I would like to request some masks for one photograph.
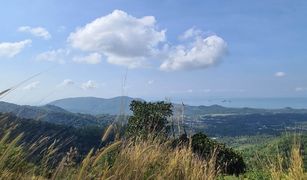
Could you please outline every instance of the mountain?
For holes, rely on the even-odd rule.
[[[92,115],[105,114],[116,115],[120,113],[120,111],[123,111],[128,114],[132,114],[131,113],[129,106],[132,100],[142,100],[138,98],[133,98],[125,96],[119,96],[121,97],[116,97],[108,99],[103,98],[89,97],[83,97],[69,98],[57,100],[49,103],[49,105],[52,105],[60,107],[71,112],[79,113],[92,114]]]
[[[92,126],[104,126],[115,118],[109,115],[94,116],[85,114],[73,113],[56,106],[50,105],[40,106],[18,105],[10,103],[4,102],[0,102],[0,113],[10,113],[20,118],[31,119],[40,121],[51,122],[49,123],[64,125],[77,127]]]
[[[118,97],[110,98],[110,99],[91,97],[83,97],[69,98],[57,100],[49,103],[49,105],[52,105],[60,107],[68,111],[76,113],[93,114],[91,115],[106,114],[115,115],[119,114],[121,107],[123,107],[124,112],[129,115],[132,113],[129,108],[129,104],[130,104],[132,100],[143,100],[139,98],[135,98],[124,96],[120,96]],[[259,114],[265,114],[288,113],[307,113],[307,109],[295,109],[291,108],[275,109],[262,109],[243,107],[245,108],[235,108],[225,107],[218,105],[202,106],[204,105],[198,106],[184,105],[184,114],[187,116],[193,116],[216,115],[226,115]],[[182,106],[179,104],[174,104],[174,113],[182,111]]]

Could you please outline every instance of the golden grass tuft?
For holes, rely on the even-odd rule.
[[[93,149],[91,149],[91,150],[82,162],[81,168],[80,168],[79,172],[78,177],[77,179],[79,180],[83,180],[86,176],[86,172],[88,167],[90,163],[91,158],[93,153]]]
[[[298,140],[294,138],[294,142],[291,151],[291,155],[289,165],[289,166],[286,170],[283,166],[284,160],[284,158],[279,155],[277,156],[277,160],[274,162],[269,162],[267,166],[270,175],[272,179],[277,180],[281,179],[288,180],[306,180],[307,178],[307,173],[304,173],[303,161],[303,157],[300,150],[300,144]]]
[[[109,138],[114,128],[114,126],[112,123],[111,126],[110,124],[103,135],[101,140],[103,141],[101,142],[106,142]]]
[[[114,151],[119,148],[120,145],[121,147],[122,142],[120,141],[118,141],[108,146],[107,147],[102,149],[100,153],[98,153],[98,156],[97,154],[93,163],[93,166],[97,165],[99,161],[100,160],[109,153],[113,151]]]

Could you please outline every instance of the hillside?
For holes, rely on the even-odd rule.
[[[210,106],[189,106],[185,105],[185,113],[183,125],[188,132],[203,132],[212,137],[239,136],[263,134],[266,135],[278,135],[286,131],[290,132],[300,130],[298,131],[307,132],[307,113],[304,113],[305,110],[287,109],[272,110],[244,108],[228,108],[216,105]],[[95,115],[76,113],[70,112],[59,107],[50,104],[38,107],[32,106],[21,106],[4,102],[0,102],[0,112],[7,113],[11,113],[21,118],[39,120],[56,124],[78,127],[93,126],[99,126],[104,127],[115,119],[116,115],[101,114]],[[179,105],[175,105],[174,118],[177,119],[181,116],[180,112],[181,108]],[[116,109],[116,103],[113,103],[114,114]],[[78,105],[78,98],[73,100]],[[95,99],[98,103],[104,101]],[[104,113],[111,112],[105,109]],[[106,106],[109,103],[102,103]],[[88,98],[83,98],[90,102]],[[133,100],[130,98],[126,100]]]
[[[60,156],[64,155],[63,153],[67,152],[71,147],[76,147],[80,153],[84,155],[86,153],[92,148],[98,147],[100,145],[101,133],[105,130],[101,127],[93,127],[75,128],[68,126],[62,125],[58,125],[51,123],[40,121],[28,119],[20,118],[15,116],[11,114],[6,114],[0,113],[0,137],[1,137],[10,130],[11,138],[13,138],[22,133],[23,133],[23,137],[21,141],[25,146],[30,146],[39,141],[38,146],[35,151],[39,151],[45,148],[50,146],[52,143],[56,143]],[[38,155],[33,154],[37,157]],[[34,151],[30,153],[35,153]]]
[[[302,132],[307,133],[307,114],[301,113],[276,113],[262,114],[242,114],[238,115],[216,116],[187,117],[186,116],[185,123],[185,128],[195,132],[204,132],[209,135],[213,137],[234,136],[255,135],[259,134],[268,135],[279,135],[285,132]]]
[[[307,114],[307,109],[296,109],[292,108],[272,109],[262,109],[245,107],[241,108],[236,108],[226,107],[218,105],[202,106],[204,105],[199,106],[195,106],[185,105],[184,110],[185,108],[185,115],[192,116],[203,116],[210,115],[208,116],[228,115],[237,115],[258,114],[271,114],[288,113],[303,114]],[[180,109],[180,105],[175,104],[174,106]]]
[[[0,113],[11,113],[15,115],[20,118],[31,119],[35,120],[44,121],[51,123],[57,124],[77,127],[92,126],[103,126],[108,123],[114,119],[114,117],[109,115],[94,116],[85,114],[73,113],[65,110],[59,107],[51,105],[39,106],[41,107],[24,105],[22,106],[10,103],[4,102],[0,102]]]

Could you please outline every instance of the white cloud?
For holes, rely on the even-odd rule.
[[[307,91],[307,87],[299,87],[295,88],[296,93],[297,92],[300,92]]]
[[[227,51],[227,44],[221,37],[214,35],[204,38],[197,36],[194,38],[194,42],[190,45],[186,44],[177,46],[176,48],[171,51],[167,59],[161,64],[160,69],[165,71],[188,70],[203,69],[212,66],[216,64],[223,58]]]
[[[123,11],[115,10],[110,14],[99,18],[70,34],[68,41],[74,48],[89,52],[96,52],[105,55],[109,63],[113,64],[126,66],[130,68],[134,68],[146,65],[147,61],[155,56],[159,51],[159,43],[166,41],[165,30],[158,30],[154,16],[146,16],[141,18],[137,18],[130,15]]]
[[[77,63],[94,64],[99,64],[101,61],[101,55],[98,53],[91,53],[90,55],[81,57],[75,57],[74,56],[73,61]]]
[[[204,33],[200,30],[193,27],[194,28],[191,28],[187,30],[180,36],[179,37],[180,40],[186,40],[191,38],[195,38],[196,37],[201,36],[202,33]]]
[[[146,83],[149,85],[150,85],[154,84],[154,80],[150,80]]]
[[[189,89],[188,88],[187,93],[193,93],[194,92],[193,89]]]
[[[74,85],[75,83],[73,80],[69,79],[64,79],[66,80],[62,80],[64,81],[58,85],[59,87],[70,86],[70,85]]]
[[[234,93],[238,92],[242,93],[247,91],[244,89],[217,89],[213,91],[218,92],[233,92]]]
[[[23,90],[32,90],[36,88],[40,83],[39,81],[34,81],[36,82],[33,82],[29,84],[24,87],[23,86]]]
[[[188,94],[186,93],[190,94],[196,92],[195,90],[191,89],[188,89],[184,90],[171,90],[170,93],[175,94]]]
[[[200,91],[204,93],[209,93],[213,91],[210,89],[204,89]]]
[[[17,42],[4,42],[0,43],[0,57],[4,57],[11,58],[15,56],[20,53],[23,49],[32,43],[32,41],[28,39],[28,40],[21,41]]]
[[[37,55],[36,58],[36,60],[41,61],[57,62],[61,64],[65,63],[65,62],[68,57],[70,53],[70,51],[68,50],[62,49],[59,49],[55,50],[47,51]]]
[[[276,72],[275,75],[275,77],[282,77],[286,76],[286,73],[284,72]]]
[[[90,80],[86,82],[81,85],[81,88],[85,90],[89,89],[93,89],[97,88],[97,83],[91,80]]]
[[[50,33],[44,28],[42,27],[35,27],[25,26],[21,26],[23,27],[19,27],[18,30],[20,32],[24,32],[29,33],[37,37],[40,37],[46,40],[50,39],[51,37]]]
[[[57,30],[57,32],[62,32],[66,31],[67,27],[66,29],[66,26],[59,26]]]

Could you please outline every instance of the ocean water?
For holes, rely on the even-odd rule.
[[[273,109],[289,107],[299,109],[307,109],[307,98],[303,97],[305,98],[209,98],[187,99],[183,100],[185,104],[194,105],[219,105],[227,107],[245,107],[258,108]]]

